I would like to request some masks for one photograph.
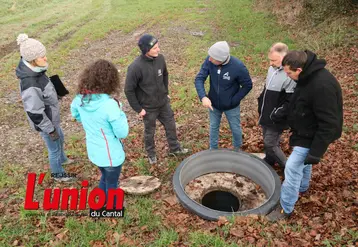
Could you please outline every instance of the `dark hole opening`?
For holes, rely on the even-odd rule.
[[[231,193],[230,192],[222,191],[212,191],[205,195],[202,199],[202,205],[215,210],[229,212],[235,212],[239,210],[240,206],[240,202],[238,198]]]

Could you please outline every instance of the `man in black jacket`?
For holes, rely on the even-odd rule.
[[[138,45],[143,55],[138,56],[128,68],[124,90],[130,106],[143,118],[145,130],[144,135],[145,146],[150,164],[154,164],[157,162],[154,138],[157,118],[164,126],[170,150],[170,154],[184,154],[189,151],[186,149],[182,149],[177,139],[176,129],[174,115],[169,102],[168,89],[168,73],[164,57],[163,55],[159,54],[160,51],[157,39],[151,35],[145,34],[138,40]]]
[[[287,75],[282,66],[283,57],[287,54],[288,48],[286,44],[282,43],[276,43],[269,49],[268,57],[270,61],[270,66],[267,75],[264,88],[258,99],[258,111],[260,115],[259,119],[259,123],[262,127],[265,152],[265,156],[264,160],[269,164],[273,166],[277,162],[280,167],[284,167],[287,159],[280,146],[280,138],[283,130],[288,129],[287,117],[290,99],[292,97],[296,83],[289,77]]]
[[[307,50],[305,51],[290,51],[284,58],[282,63],[288,76],[297,82],[293,98],[293,104],[290,104],[289,124],[292,130],[292,134],[290,140],[290,145],[293,146],[293,151],[286,162],[285,175],[285,179],[282,185],[281,192],[280,205],[273,212],[268,215],[269,220],[273,221],[289,217],[294,210],[294,206],[298,199],[299,193],[303,193],[308,190],[311,176],[312,165],[318,164],[330,144],[341,136],[343,121],[343,104],[341,87],[336,79],[329,71],[325,69],[326,61],[322,59],[318,59],[313,52]]]

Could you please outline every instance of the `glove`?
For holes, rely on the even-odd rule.
[[[318,164],[320,162],[320,158],[315,156],[313,156],[309,154],[308,154],[304,161],[304,165],[313,164],[311,165]]]
[[[60,137],[56,129],[53,130],[55,131],[50,132],[49,135],[52,141],[57,141]]]

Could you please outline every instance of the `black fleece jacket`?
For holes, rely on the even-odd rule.
[[[138,113],[143,109],[148,110],[152,110],[160,108],[168,102],[168,73],[165,61],[163,55],[159,54],[159,56],[155,58],[151,58],[144,55],[138,56],[128,68],[125,84],[124,92],[131,107]]]
[[[343,103],[341,87],[336,79],[328,70],[324,68],[326,65],[326,61],[322,59],[317,59],[316,54],[310,51],[306,50],[307,56],[307,61],[298,79],[296,88],[293,97],[290,114],[288,120],[293,133],[290,139],[290,145],[310,148],[309,155],[320,158],[324,155],[330,143],[339,138],[342,132],[343,118]]]

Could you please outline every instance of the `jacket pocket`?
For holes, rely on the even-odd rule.
[[[283,109],[282,105],[281,107],[275,107],[272,111],[269,117],[270,117],[270,119],[274,122],[278,122],[283,120],[279,113],[281,112],[279,111]]]

